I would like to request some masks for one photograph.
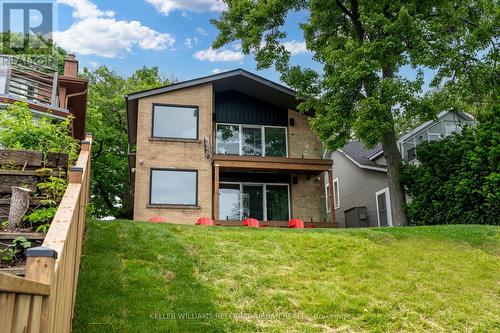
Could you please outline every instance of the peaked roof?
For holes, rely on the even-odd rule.
[[[409,138],[413,135],[429,127],[435,123],[435,120],[430,120],[423,123],[402,136],[398,139],[398,142],[401,142]],[[449,111],[442,111],[436,117],[438,120],[442,118],[449,113],[452,112],[465,121],[474,121],[474,117],[471,115],[467,113],[458,111],[459,112]]]
[[[380,143],[375,147],[370,149],[364,146],[361,142],[355,141],[349,141],[346,145],[339,150],[341,153],[361,168],[370,169],[378,171],[386,171],[386,166],[381,164],[376,163],[375,161],[371,160],[372,156],[377,156],[383,151]]]
[[[233,70],[212,75],[176,83],[162,87],[152,89],[133,93],[125,96],[126,101],[129,139],[129,143],[135,143],[137,132],[137,116],[138,100],[142,98],[177,90],[204,84],[212,84],[214,93],[234,90],[278,106],[290,109],[296,109],[299,102],[296,98],[295,91],[289,88],[242,69]]]

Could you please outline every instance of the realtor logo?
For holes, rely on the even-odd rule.
[[[1,39],[2,53],[10,54],[15,53],[33,54],[48,53],[52,52],[52,35],[55,25],[55,5],[54,1],[37,1],[35,0],[29,1],[0,0],[1,16]]]

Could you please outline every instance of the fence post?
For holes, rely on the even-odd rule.
[[[26,264],[26,278],[32,280],[50,285],[50,296],[43,299],[41,313],[40,332],[52,332],[54,313],[53,313],[56,289],[55,268],[55,263],[58,256],[56,251],[48,247],[40,246],[41,247],[29,248],[26,252],[27,261]]]

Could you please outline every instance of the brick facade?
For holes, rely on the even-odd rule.
[[[139,99],[138,112],[134,209],[134,220],[146,220],[153,216],[165,216],[169,222],[185,224],[193,224],[198,217],[212,217],[213,182],[213,173],[211,159],[206,157],[204,140],[207,140],[209,149],[214,149],[213,95],[213,89],[211,84],[197,86],[173,91]],[[196,208],[160,207],[149,205],[150,185],[150,171],[153,168],[191,169],[198,170],[198,204]],[[195,105],[199,107],[199,140],[194,142],[177,142],[173,140],[158,141],[151,138],[152,114],[152,103],[159,103],[183,105]],[[325,200],[324,186],[320,176],[301,174],[291,174],[297,180],[297,184],[291,184],[291,203],[292,217],[298,217],[306,221],[320,222],[332,219],[325,216]],[[288,114],[289,118],[294,118],[295,124],[288,127],[288,143],[289,157],[296,158],[321,159],[322,154],[322,145],[310,128],[307,117],[295,111],[289,110]]]
[[[137,146],[134,205],[134,220],[146,220],[153,216],[165,216],[169,222],[185,224],[193,224],[200,217],[210,217],[212,213],[212,171],[211,160],[205,156],[204,139],[211,141],[212,135],[212,110],[213,101],[212,84],[207,84],[148,97],[139,100],[138,111]],[[150,168],[194,169],[198,170],[198,208],[155,208],[149,205]],[[199,140],[194,142],[156,141],[151,140],[152,112],[152,103],[178,104],[183,105],[195,105],[199,107]]]
[[[326,213],[324,184],[321,177],[315,176],[309,176],[302,174],[293,174],[292,176],[297,180],[297,184],[291,184],[291,193],[292,217],[299,218],[307,222],[312,221],[330,221],[332,217],[327,217]],[[322,159],[322,144],[311,129],[309,125],[308,117],[305,115],[293,110],[288,110],[288,117],[294,119],[294,125],[288,127],[289,143],[289,157],[293,158]]]

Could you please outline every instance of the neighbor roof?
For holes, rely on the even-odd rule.
[[[398,139],[398,142],[402,142],[409,138],[413,135],[429,127],[435,123],[435,120],[430,120],[423,123],[409,132],[405,134]],[[442,118],[449,113],[452,112],[458,116],[466,121],[474,121],[474,117],[471,115],[467,113],[458,111],[459,112],[447,111],[441,111],[437,116],[438,120]]]
[[[379,155],[383,151],[380,144],[373,148],[368,148],[364,146],[361,142],[355,141],[349,141],[346,145],[338,151],[345,156],[359,167],[361,168],[374,170],[379,171],[386,171],[387,169],[385,165],[379,164],[369,158],[375,155]]]
[[[126,100],[129,141],[131,143],[135,143],[137,134],[137,123],[138,99],[142,98],[199,85],[211,83],[214,88],[214,93],[234,90],[278,106],[290,109],[295,109],[299,103],[296,98],[294,90],[249,72],[242,69],[238,69],[230,71],[216,74],[195,79],[176,83],[162,87],[133,93],[125,96]]]

